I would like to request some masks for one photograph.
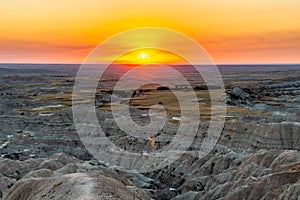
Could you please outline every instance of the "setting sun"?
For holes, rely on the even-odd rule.
[[[113,62],[116,62],[114,63],[129,64],[152,64],[156,63],[157,64],[168,64],[185,63],[186,61],[182,58],[170,52],[158,49],[147,48],[145,49],[141,49],[133,51],[130,52],[123,55]]]
[[[149,56],[145,53],[141,53],[139,56],[140,59],[147,59],[148,57]]]
[[[147,54],[143,52],[144,53],[142,53],[138,55],[138,59],[141,61],[143,61],[147,62],[148,59],[150,59],[148,54]]]

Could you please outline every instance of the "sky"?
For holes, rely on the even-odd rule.
[[[83,62],[93,48],[111,36],[130,29],[148,27],[161,27],[178,31],[192,38],[204,47],[215,63],[300,63],[300,0],[183,0],[154,0],[150,1],[142,0],[71,0],[1,0],[0,5],[0,63],[79,63]],[[141,53],[135,56],[136,61],[149,59],[149,53]],[[116,44],[111,48],[117,48],[123,44]],[[156,52],[159,56],[161,61],[163,55]]]

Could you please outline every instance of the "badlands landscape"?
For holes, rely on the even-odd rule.
[[[218,67],[222,75],[226,91],[224,100],[227,105],[225,124],[218,142],[210,153],[201,159],[193,154],[198,150],[207,134],[207,129],[210,118],[211,105],[206,85],[191,67],[173,66],[189,79],[198,97],[197,101],[201,112],[201,123],[190,147],[178,160],[163,168],[151,172],[139,173],[123,171],[100,160],[95,159],[85,147],[77,133],[74,123],[72,111],[72,91],[79,65],[0,64],[0,155],[0,199],[14,200],[29,199],[163,199],[181,200],[192,199],[246,199],[250,200],[263,199],[299,199],[300,191],[300,65],[222,65]],[[168,121],[156,137],[155,145],[149,148],[153,151],[169,144],[177,130],[181,120],[177,102],[172,99],[171,90],[162,86],[148,85],[135,92],[131,99],[124,99],[111,93],[120,69],[115,66],[110,67],[115,75],[100,81],[95,96],[95,103],[97,118],[108,138],[115,144],[127,151],[143,153],[148,144],[146,138],[141,140],[125,134],[114,121],[111,111],[111,105],[116,102],[122,104],[129,103],[131,117],[139,123],[147,124],[149,120],[149,109],[151,105],[158,104],[166,106]],[[179,86],[178,90],[185,90]]]

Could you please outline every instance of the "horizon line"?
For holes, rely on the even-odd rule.
[[[205,64],[205,63],[198,64],[194,64],[195,65],[300,65],[300,61],[299,63],[268,63],[260,62],[257,62],[253,63],[209,63]],[[74,62],[75,63],[71,62],[23,62],[25,63],[19,62],[0,62],[0,64],[23,64],[44,65],[48,64],[49,65],[61,64],[70,65],[81,65],[84,63]],[[111,65],[146,65],[148,64],[130,63],[115,63]],[[183,63],[174,63],[172,64],[167,64],[170,65],[183,65],[181,66],[188,65],[193,65],[193,64]],[[99,64],[102,65],[106,65],[109,63],[90,63],[91,65],[95,65]],[[151,63],[147,65],[152,65],[159,64],[159,63]],[[164,63],[163,65],[168,65]]]

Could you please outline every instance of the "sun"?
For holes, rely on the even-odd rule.
[[[149,59],[149,54],[148,54],[144,52],[143,52],[139,54],[138,57],[139,60],[144,60],[144,61],[148,59]]]
[[[184,59],[170,52],[164,50],[158,49],[144,48],[146,49],[140,49],[129,52],[121,56],[114,61],[115,63],[124,64],[153,64],[157,63],[161,64],[180,63],[188,63]]]

